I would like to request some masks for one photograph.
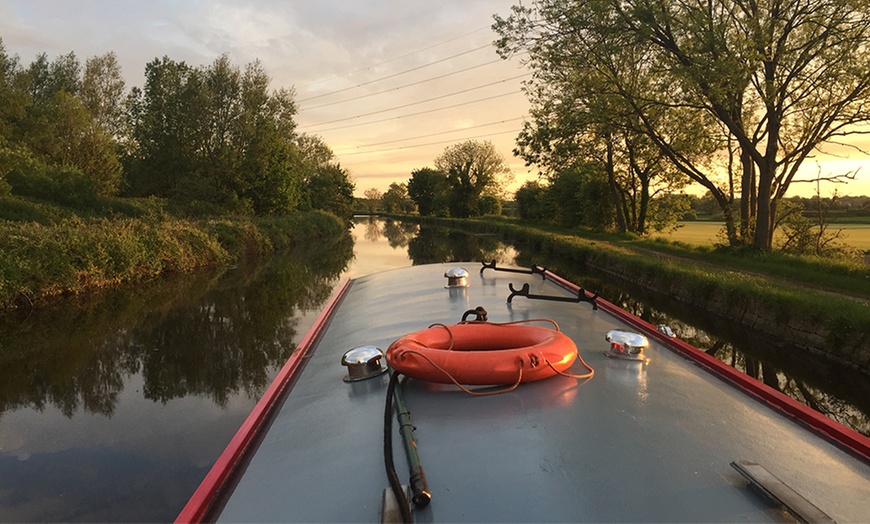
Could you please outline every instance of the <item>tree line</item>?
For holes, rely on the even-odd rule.
[[[535,74],[525,88],[532,106],[530,119],[519,136],[515,152],[531,164],[538,164],[550,183],[547,190],[561,186],[585,206],[566,209],[582,216],[564,217],[569,221],[611,215],[618,231],[646,232],[649,218],[661,219],[662,207],[656,205],[692,181],[706,188],[724,217],[729,245],[769,250],[785,196],[806,159],[835,146],[870,120],[870,5],[852,0],[809,0],[669,2],[654,0],[538,0],[530,5],[516,4],[508,17],[495,16],[496,46],[504,59],[520,54]],[[533,202],[545,191],[531,183],[517,197]],[[846,181],[854,173],[819,174],[819,179]]]
[[[354,185],[321,137],[296,132],[295,117],[297,110],[293,89],[270,89],[271,79],[257,60],[240,69],[225,54],[207,66],[194,66],[165,57],[146,63],[144,86],[127,89],[115,53],[89,58],[83,66],[73,52],[50,60],[44,52],[26,67],[17,56],[8,54],[0,38],[0,196],[8,194],[49,200],[72,206],[85,206],[98,196],[157,197],[166,199],[175,209],[190,214],[238,214],[283,215],[297,210],[322,209],[344,218],[351,217]]]
[[[376,202],[387,212],[410,212],[416,209],[422,216],[450,216],[460,218],[500,213],[506,185],[511,181],[512,176],[503,156],[498,152],[490,141],[467,140],[447,147],[434,161],[434,166],[415,169],[407,183],[392,183],[384,194],[373,188],[366,191],[365,196],[370,205],[370,211],[374,212]]]

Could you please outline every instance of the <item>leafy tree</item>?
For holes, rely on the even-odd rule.
[[[579,169],[587,179],[592,174],[606,182],[605,191],[597,196],[609,202],[607,213],[590,220],[600,227],[611,225],[620,231],[644,232],[651,199],[658,194],[675,192],[687,183],[644,133],[642,124],[625,100],[628,93],[643,93],[647,98],[669,87],[657,83],[654,72],[642,65],[643,51],[622,45],[617,39],[602,39],[592,51],[591,42],[572,33],[560,36],[560,45],[574,44],[575,50],[554,46],[545,38],[527,41],[515,37],[532,50],[530,61],[537,74],[527,85],[527,95],[532,103],[531,118],[518,137],[516,153],[530,164],[538,164],[551,179],[566,176],[565,170]],[[667,124],[672,137],[680,137],[693,151],[707,145],[695,128],[698,123],[684,117]],[[564,214],[557,221],[566,224],[577,224],[586,221],[579,216],[582,211],[560,206]],[[513,48],[508,36],[499,43],[505,57]],[[557,187],[551,187],[563,199],[578,198],[578,195],[567,195]],[[648,121],[658,123],[663,117],[662,112],[650,114]],[[500,30],[506,32],[510,22],[501,21]],[[588,53],[579,52],[577,48],[590,49]],[[622,83],[614,87],[614,78]]]
[[[547,205],[545,201],[547,192],[546,188],[536,181],[527,181],[515,192],[515,199],[519,217],[524,220],[535,221],[543,221],[551,215],[548,212]]]
[[[269,149],[262,152],[261,156],[252,159],[244,165],[249,169],[255,170],[248,179],[241,197],[243,202],[250,200],[253,212],[261,214],[281,215],[290,213],[298,209],[303,198],[303,176],[299,166],[298,153],[291,144],[281,141],[273,141]]]
[[[117,193],[122,177],[122,167],[117,155],[112,141],[99,126],[80,100],[61,89],[48,102],[37,108],[33,126],[28,137],[28,143],[32,151],[43,158],[47,163],[68,168],[76,168],[94,183],[97,192],[102,195],[113,195]]]
[[[20,132],[20,123],[25,119],[27,108],[30,104],[29,97],[25,91],[19,87],[20,80],[23,75],[17,56],[9,56],[6,51],[1,37],[0,40],[0,139],[14,140]]]
[[[124,105],[125,83],[123,79],[121,69],[114,52],[109,52],[104,55],[90,58],[86,62],[79,96],[97,123],[109,137],[119,137],[122,132],[124,113]]]
[[[413,206],[412,205],[408,193],[406,184],[394,182],[390,184],[388,191],[383,196],[382,200],[385,211],[389,213],[404,212],[409,212]]]
[[[480,198],[479,205],[479,210],[482,215],[500,215],[502,210],[501,201],[496,197],[492,195],[485,195]]]
[[[694,213],[692,210],[690,198],[684,194],[668,194],[651,200],[649,208],[648,223],[649,229],[658,232],[666,232],[674,230],[681,226],[677,222],[683,220],[691,220],[695,218]]]
[[[375,188],[369,188],[364,193],[366,199],[366,203],[370,214],[374,214],[377,212],[379,203],[380,203],[382,196],[381,192]]]
[[[461,217],[476,216],[479,212],[479,198],[485,194],[501,194],[509,172],[504,159],[489,141],[479,142],[472,139],[446,148],[442,154],[435,159],[435,168],[447,175],[447,180],[450,190],[448,197],[448,205],[452,216]]]
[[[225,55],[206,68],[194,68],[166,57],[146,65],[145,90],[133,90],[129,105],[132,123],[133,146],[128,157],[134,194],[173,196],[176,200],[197,199],[208,205],[242,213],[281,214],[297,209],[303,196],[301,186],[307,176],[305,152],[295,141],[293,114],[297,110],[290,90],[269,91],[270,79],[258,61],[248,64],[243,71],[231,64]],[[193,183],[181,182],[190,178]],[[194,192],[208,188],[200,194]]]
[[[408,195],[411,199],[416,204],[419,214],[423,216],[440,215],[446,214],[447,204],[447,198],[449,187],[446,175],[440,171],[428,167],[413,170],[407,186]]]
[[[269,92],[270,80],[259,61],[247,65],[239,80],[240,115],[229,114],[226,118],[235,119],[235,125],[225,122],[231,133],[224,139],[213,136],[212,140],[221,145],[217,150],[228,152],[212,156],[216,160],[222,158],[241,158],[239,169],[231,172],[223,171],[226,190],[252,202],[254,210],[259,213],[281,214],[296,210],[302,199],[302,185],[305,178],[304,170],[300,168],[300,153],[296,139],[294,117],[296,109],[292,91],[281,89]],[[228,99],[226,91],[233,92],[234,72],[221,62],[227,62],[223,57],[216,62],[214,68],[220,77],[226,77],[223,98]],[[220,92],[221,82],[215,80],[213,91]],[[221,115],[215,122],[224,122]]]
[[[300,133],[295,139],[295,143],[299,153],[301,162],[306,165],[311,166],[319,166],[328,164],[334,160],[334,154],[330,147],[325,143],[321,137],[304,133]]]
[[[74,53],[71,52],[65,55],[61,55],[49,63],[46,53],[40,53],[24,73],[32,102],[37,105],[48,102],[58,91],[65,91],[70,94],[77,95],[81,84],[80,79],[81,66]]]
[[[813,218],[806,216],[803,199],[784,199],[778,209],[777,223],[781,226],[783,233],[777,247],[781,252],[799,255],[807,255],[827,258],[840,256],[844,258],[854,257],[853,249],[846,246],[841,242],[843,229],[831,229],[829,214],[839,197],[835,192],[831,199],[822,199],[818,188],[815,197],[809,201],[816,208]]]
[[[134,195],[168,196],[180,179],[194,173],[197,159],[197,139],[203,114],[202,86],[202,73],[183,62],[176,62],[166,57],[147,63],[145,70],[145,84],[142,90],[134,89],[129,104],[133,123],[132,136],[135,146],[127,164],[130,175],[131,189]]]
[[[303,191],[300,204],[303,209],[320,209],[331,213],[341,218],[349,220],[353,217],[353,197],[354,185],[350,178],[350,174],[335,161],[333,152],[321,137],[315,135],[299,134],[294,141],[294,148],[297,159],[297,169],[301,176]]]
[[[308,205],[312,208],[326,211],[349,221],[353,215],[353,196],[354,186],[347,171],[336,164],[328,164],[318,168],[310,175],[306,182],[305,187]]]
[[[866,107],[870,97],[870,6],[850,0],[785,0],[778,2],[749,3],[732,0],[715,0],[705,3],[679,3],[650,0],[543,0],[531,8],[516,5],[510,18],[495,21],[503,54],[523,49],[551,71],[562,71],[564,77],[583,83],[590,71],[600,73],[611,92],[619,96],[639,122],[641,130],[683,174],[708,189],[724,211],[732,244],[750,240],[757,249],[770,249],[776,204],[786,193],[803,161],[830,141],[854,133],[857,125],[870,120]],[[708,167],[717,157],[699,158],[684,146],[682,132],[675,137],[668,123],[703,122],[709,136],[718,140],[718,156],[726,161],[729,183],[721,188]],[[629,58],[637,71],[649,71],[653,75],[626,76],[615,57]],[[668,89],[636,90],[636,79],[649,79]],[[740,227],[734,229],[732,209],[736,199],[740,202]],[[579,61],[587,67],[577,69],[570,67]],[[741,192],[738,200],[731,191]]]

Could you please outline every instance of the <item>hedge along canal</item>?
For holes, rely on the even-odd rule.
[[[347,231],[347,225],[333,215],[313,210],[281,217],[216,217],[193,220],[164,217],[142,218],[68,218],[52,224],[0,222],[0,311],[32,307],[56,297],[91,293],[125,284],[145,281],[173,273],[187,273],[206,268],[237,265],[272,253],[280,253],[307,243],[335,242]]]
[[[543,256],[552,256],[572,260],[576,271],[586,268],[598,271],[731,322],[739,324],[772,338],[779,339],[807,352],[816,354],[870,374],[870,307],[860,300],[823,293],[817,290],[771,282],[763,276],[742,273],[731,268],[683,261],[660,254],[651,255],[606,242],[553,233],[515,223],[468,219],[450,219],[401,215],[400,219],[483,233],[497,233],[514,241],[528,244]]]

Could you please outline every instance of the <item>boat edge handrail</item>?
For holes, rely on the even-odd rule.
[[[176,518],[175,523],[201,523],[208,515],[220,493],[227,486],[236,467],[247,453],[251,444],[256,438],[261,429],[272,416],[274,407],[279,404],[290,382],[300,368],[304,359],[319,340],[326,327],[332,319],[341,301],[347,294],[354,280],[348,278],[340,286],[325,305],[309,330],[305,334],[268,388],[215,462],[185,506]]]
[[[596,300],[602,310],[641,331],[646,335],[673,351],[696,363],[716,377],[726,381],[757,400],[798,421],[814,432],[870,465],[870,438],[856,431],[734,368],[714,357],[677,338],[670,337],[658,331],[653,325],[598,296]],[[575,294],[582,289],[568,280],[546,269],[545,278],[562,288]]]

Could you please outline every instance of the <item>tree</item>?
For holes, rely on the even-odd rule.
[[[492,195],[484,195],[480,198],[479,205],[479,210],[482,215],[500,215],[502,211],[501,201],[496,197]]]
[[[323,210],[349,221],[353,215],[353,197],[354,185],[350,179],[348,172],[337,164],[327,164],[316,169],[308,178],[305,185],[305,190],[308,204],[311,208]]]
[[[59,56],[53,61],[49,62],[46,53],[40,53],[25,71],[29,92],[33,103],[37,105],[48,102],[58,91],[65,91],[72,95],[77,95],[80,87],[80,77],[81,65],[73,52]]]
[[[614,222],[614,207],[609,195],[610,188],[602,174],[601,166],[588,162],[575,168],[561,170],[552,177],[546,191],[549,210],[547,214],[551,220],[560,225],[568,227],[583,226],[600,230],[610,229]]]
[[[472,139],[446,148],[442,154],[435,159],[435,168],[446,174],[450,192],[448,196],[448,205],[452,216],[461,217],[476,216],[479,212],[479,199],[484,194],[500,194],[509,172],[504,159],[489,141],[479,142]]]
[[[8,56],[1,37],[0,38],[0,140],[14,140],[16,135],[20,135],[20,124],[25,119],[27,109],[30,103],[29,97],[25,90],[20,88],[20,80],[23,76],[18,56]]]
[[[100,127],[80,100],[62,89],[54,94],[50,100],[34,109],[33,120],[27,138],[27,143],[31,150],[47,164],[76,169],[93,182],[98,194],[105,195],[113,195],[117,193],[122,177],[122,167],[110,138]]]
[[[759,249],[770,249],[776,204],[786,193],[803,161],[830,141],[855,133],[855,125],[870,121],[867,103],[870,99],[870,6],[850,0],[786,0],[762,3],[721,0],[699,3],[678,3],[653,0],[543,0],[533,8],[516,6],[508,19],[497,19],[495,27],[501,36],[499,47],[506,56],[520,49],[528,49],[533,60],[547,65],[547,71],[562,71],[564,77],[583,83],[589,71],[597,71],[638,121],[639,127],[679,171],[710,191],[726,215],[731,243],[750,242]],[[670,125],[684,121],[704,123],[703,129],[719,143],[718,154],[727,164],[728,184],[722,188],[709,168],[716,155],[699,158],[685,150],[681,135],[674,136]],[[614,56],[635,57],[636,70],[654,73],[633,78],[621,74]],[[668,89],[635,90],[633,82],[638,78],[651,79]],[[740,227],[733,228],[734,190],[740,192]],[[581,57],[584,68],[561,67]]]
[[[80,87],[80,66],[73,53],[61,56],[50,63],[43,52],[25,69],[20,66],[17,57],[8,57],[0,40],[0,164],[0,179],[13,172],[16,193],[73,203],[77,199],[83,202],[99,194],[112,195],[116,193],[122,178],[122,169],[111,138],[100,129],[87,109],[76,95]],[[4,181],[2,189],[9,189]]]
[[[599,226],[612,225],[618,231],[645,232],[650,202],[657,194],[674,192],[687,183],[638,127],[639,123],[619,93],[614,91],[609,77],[615,75],[630,80],[631,90],[649,95],[662,86],[657,86],[649,72],[638,66],[639,57],[616,44],[602,45],[602,60],[609,65],[603,71],[591,65],[588,54],[549,49],[546,42],[541,42],[530,59],[537,73],[526,85],[526,92],[531,104],[531,120],[526,122],[518,138],[515,153],[525,159],[528,165],[537,164],[549,179],[563,177],[571,170],[582,171],[584,179],[594,176],[600,179],[606,189],[600,196],[609,201],[608,213],[593,221]],[[562,206],[563,215],[556,220],[564,224],[581,222],[580,210]],[[672,135],[699,135],[682,131],[688,123],[684,118],[668,127]],[[557,184],[551,184],[551,190],[565,197]],[[579,195],[567,195],[568,200]]]
[[[370,188],[365,191],[364,195],[366,199],[366,203],[370,214],[374,214],[377,212],[379,204],[381,200],[382,196],[381,192],[375,188]]]
[[[447,197],[449,188],[447,178],[443,172],[428,167],[413,170],[406,188],[409,196],[417,206],[419,214],[423,216],[442,215],[446,213],[447,205]]]
[[[208,68],[194,68],[166,57],[146,65],[146,82],[144,90],[133,90],[129,105],[132,123],[132,143],[127,160],[132,176],[133,194],[172,196],[176,201],[197,200],[235,213],[283,214],[297,209],[302,197],[301,184],[313,171],[308,168],[304,150],[296,142],[294,116],[296,109],[291,90],[269,91],[271,80],[258,61],[248,64],[243,71],[232,65],[226,56],[221,56]]]
[[[146,64],[145,83],[143,90],[133,89],[129,103],[133,125],[132,138],[135,146],[128,158],[127,164],[133,195],[147,195],[168,196],[180,179],[189,176],[195,172],[197,157],[199,131],[202,127],[200,121],[204,114],[202,96],[202,72],[182,62],[178,62],[165,57]]]
[[[408,212],[411,205],[406,184],[394,182],[390,184],[388,191],[383,196],[383,200],[382,200],[385,211],[389,213]]]
[[[535,221],[543,221],[551,215],[548,212],[548,207],[545,200],[547,191],[546,188],[536,181],[527,181],[515,192],[515,199],[519,217],[524,220]]]
[[[234,172],[224,172],[225,187],[244,198],[251,200],[254,210],[261,213],[283,214],[297,209],[303,197],[301,187],[305,180],[305,171],[300,166],[301,158],[296,135],[294,117],[297,110],[292,90],[282,89],[270,91],[269,87],[271,80],[258,60],[248,64],[239,77],[237,69],[225,67],[226,57],[221,57],[212,68],[222,72],[213,84],[212,92],[223,92],[221,97],[236,107],[238,112],[219,115],[216,121],[226,125],[229,130],[227,139],[230,143],[221,149],[229,152],[228,158],[240,158],[240,168]],[[280,205],[276,206],[264,201],[263,196],[273,202],[276,196]],[[224,144],[218,135],[211,139],[218,144]],[[234,86],[235,78],[239,79],[238,92]],[[237,93],[237,101],[231,98],[232,93]],[[222,155],[216,155],[212,158],[220,159]]]
[[[349,220],[353,217],[353,197],[354,185],[350,178],[350,174],[335,161],[333,152],[320,136],[301,134],[295,137],[294,146],[297,156],[297,168],[302,176],[303,195],[301,205],[302,209],[320,209],[332,213],[341,218]]]
[[[108,136],[117,138],[121,135],[123,126],[125,85],[115,52],[110,52],[103,55],[87,59],[81,85],[80,98],[98,124]]]

